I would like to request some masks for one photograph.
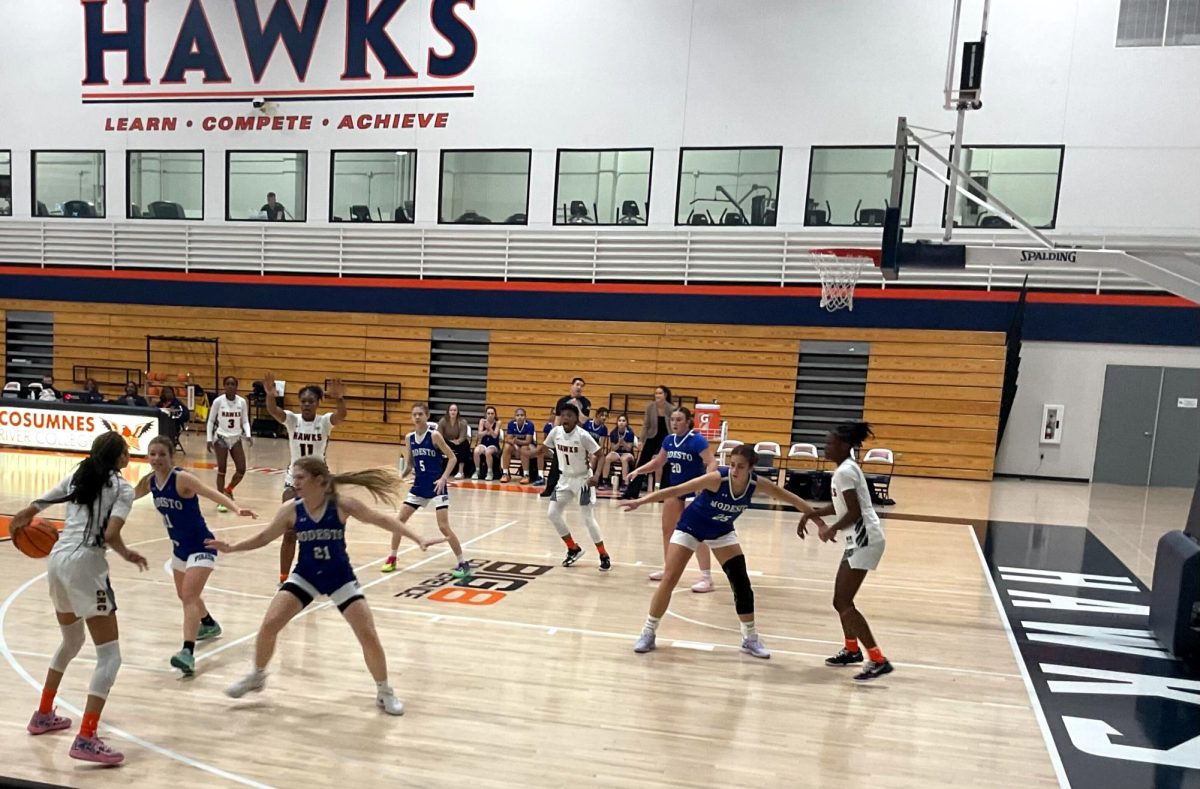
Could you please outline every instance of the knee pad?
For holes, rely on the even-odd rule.
[[[723,563],[722,568],[728,578],[734,594],[735,609],[738,614],[752,614],[754,610],[754,596],[747,570],[746,563],[744,555],[739,555]]]
[[[122,661],[118,639],[96,646],[97,662],[89,687],[89,695],[106,699],[115,681],[116,677]]]
[[[50,668],[60,673],[64,673],[69,663],[80,651],[85,641],[85,626],[82,618],[69,625],[60,625],[62,640],[58,648],[52,657],[50,664]]]

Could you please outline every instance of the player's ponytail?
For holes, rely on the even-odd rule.
[[[834,433],[849,446],[855,448],[860,447],[865,442],[867,438],[874,437],[870,424],[864,421],[848,421],[840,424],[834,429]]]
[[[351,485],[365,488],[376,502],[384,502],[394,506],[398,504],[399,498],[398,489],[400,481],[398,474],[394,470],[385,468],[374,468],[334,475],[330,471],[325,462],[313,456],[302,457],[293,464],[309,475],[322,478],[325,482],[326,491],[330,497],[336,497],[339,486]]]
[[[99,435],[93,442],[88,457],[79,463],[72,477],[70,492],[62,498],[44,500],[48,503],[58,503],[71,502],[86,507],[89,513],[88,526],[97,521],[95,507],[103,490],[107,485],[113,473],[119,471],[121,459],[127,449],[126,440],[114,430]]]

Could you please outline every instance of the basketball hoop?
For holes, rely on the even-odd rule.
[[[877,266],[881,253],[877,250],[856,248],[852,249],[815,249],[811,251],[813,264],[819,275],[822,287],[822,295],[820,306],[830,312],[842,309],[853,310],[853,295],[864,265],[869,262],[874,262]]]

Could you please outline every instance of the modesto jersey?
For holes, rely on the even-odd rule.
[[[585,477],[590,475],[590,457],[600,449],[595,438],[579,425],[570,434],[561,426],[556,426],[547,436],[545,444],[556,451],[558,465],[562,475],[568,477]]]

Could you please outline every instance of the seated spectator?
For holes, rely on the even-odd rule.
[[[94,379],[89,377],[85,381],[81,396],[79,402],[90,404],[97,404],[105,402],[103,396],[99,390],[98,384]]]
[[[286,217],[286,209],[284,205],[276,201],[276,194],[273,192],[269,192],[266,198],[267,202],[260,209],[260,214],[265,214],[266,221],[285,221]]]
[[[501,468],[499,464],[500,452],[500,427],[495,406],[486,406],[485,415],[478,423],[478,431],[479,439],[474,451],[474,461],[477,468],[476,477],[481,480],[491,481],[501,477]]]
[[[632,429],[628,425],[627,415],[622,414],[618,417],[616,425],[609,434],[609,442],[610,450],[602,462],[606,464],[603,470],[603,479],[610,479],[613,465],[619,463],[620,467],[619,485],[623,494],[634,457],[634,453],[637,446],[637,439]]]
[[[140,396],[137,384],[132,382],[127,382],[124,389],[124,394],[112,402],[131,407],[148,407],[148,402],[144,397]]]
[[[54,387],[54,381],[52,375],[43,375],[41,383],[41,389],[37,392],[36,399],[43,401],[53,401],[61,399],[61,395],[58,390]],[[31,391],[31,399],[34,399],[33,392]]]
[[[593,436],[600,448],[602,458],[608,454],[608,428],[605,422],[609,413],[607,408],[602,407],[597,409],[593,418],[587,420],[583,426],[585,431]],[[598,489],[611,488],[611,481],[603,476],[598,483]]]
[[[525,408],[516,408],[514,418],[507,425],[504,447],[500,463],[503,471],[501,478],[502,482],[510,482],[509,466],[512,456],[517,455],[522,471],[521,484],[543,484],[537,465],[535,454],[535,431],[533,423],[527,420]]]
[[[457,404],[450,404],[444,417],[437,422],[437,430],[449,445],[457,460],[457,467],[455,478],[471,477],[474,473],[474,464],[472,459],[470,446],[471,432],[469,424],[460,414]]]
[[[164,386],[157,406],[168,414],[171,418],[174,431],[172,438],[177,440],[179,435],[183,432],[190,418],[190,414],[186,406],[176,398],[174,387]]]

